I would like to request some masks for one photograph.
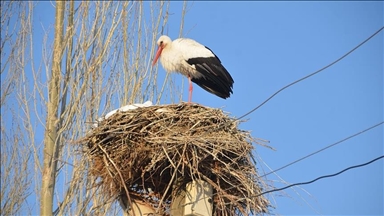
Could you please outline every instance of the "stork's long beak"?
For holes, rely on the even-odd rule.
[[[154,60],[152,65],[155,65],[157,61],[160,56],[163,49],[163,47],[161,46],[159,46]]]

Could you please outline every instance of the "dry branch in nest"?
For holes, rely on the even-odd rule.
[[[213,195],[214,215],[247,215],[251,213],[258,213],[267,212],[269,203],[263,196],[257,196],[263,191],[262,184],[256,169],[252,153],[254,139],[245,131],[237,129],[238,121],[229,117],[219,109],[208,108],[197,104],[182,104],[144,107],[117,113],[99,123],[99,127],[93,128],[81,142],[87,144],[85,153],[90,162],[90,173],[95,179],[99,179],[99,185],[106,196],[113,198],[128,194],[128,200],[135,199],[140,199],[158,209],[159,214],[169,214],[171,199],[185,189],[185,185],[192,180],[202,180],[210,184],[213,189]]]

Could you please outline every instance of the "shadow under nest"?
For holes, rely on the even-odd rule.
[[[251,213],[261,213],[268,212],[269,203],[263,196],[259,196],[263,191],[264,184],[258,175],[252,153],[254,140],[248,132],[237,129],[238,121],[225,115],[222,110],[205,107],[197,104],[177,104],[141,107],[123,112],[118,112],[101,122],[87,134],[81,143],[86,143],[85,154],[90,163],[89,172],[101,187],[103,194],[111,199],[115,199],[129,192],[129,197],[142,200],[156,208],[165,215],[169,214],[172,198],[184,190],[187,183],[193,180],[203,180],[213,187],[213,215],[247,215]]]

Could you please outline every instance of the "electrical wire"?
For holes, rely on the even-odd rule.
[[[369,127],[356,133],[349,136],[343,139],[329,145],[323,148],[309,154],[292,162],[285,165],[268,173],[263,175],[257,178],[261,178],[281,170],[290,166],[296,163],[323,151],[327,149],[335,146],[354,137],[355,137],[368,131],[383,124],[384,122],[384,121]],[[234,188],[238,186],[233,186],[229,188],[226,189],[229,190]],[[215,195],[214,193],[213,195]]]
[[[347,56],[360,47],[367,42],[384,29],[384,27],[381,27],[381,28],[366,39],[351,50],[336,60],[322,68],[316,71],[297,80],[283,87],[273,94],[259,105],[250,111],[243,115],[238,118],[237,120],[239,120],[250,114],[258,109],[274,97],[279,93],[289,87],[312,76],[330,67],[338,62]]]
[[[365,166],[370,164],[380,159],[384,158],[384,155],[382,155],[368,162],[361,164],[348,167],[343,170],[336,173],[327,175],[321,176],[313,180],[306,182],[295,183],[284,187],[266,191],[257,195],[251,197],[256,197],[261,196],[265,194],[279,191],[287,189],[294,186],[310,184],[315,182],[321,179],[326,178],[333,177],[338,175],[348,170],[356,168]]]
[[[337,145],[352,138],[368,131],[383,124],[384,122],[383,120],[382,122],[381,122],[363,130],[358,132],[343,139],[329,145],[323,148],[309,154],[292,162],[285,165],[268,173],[261,176],[258,178],[261,178],[276,172],[281,170],[294,164],[305,159],[314,155],[327,149]]]
[[[324,175],[310,181],[304,182],[295,183],[284,187],[271,190],[263,192],[257,195],[248,197],[247,198],[252,198],[264,195],[268,193],[270,193],[280,191],[296,186],[300,185],[304,185],[311,184],[321,179],[326,178],[334,177],[343,173],[351,169],[353,169],[361,167],[366,166],[374,162],[383,158],[384,158],[384,155],[382,155],[365,163],[352,166],[346,168],[336,173],[327,175]],[[237,201],[239,201],[246,198],[242,198]],[[198,199],[197,201],[199,201]]]
[[[363,130],[356,133],[336,142],[329,145],[321,149],[307,155],[286,165],[261,176],[258,178],[261,178],[281,170],[298,162],[325,150],[350,139],[366,132],[370,130],[383,124],[384,122],[383,120],[382,122],[381,122]],[[286,186],[282,188],[275,189],[267,191],[251,197],[256,197],[261,196],[265,194],[279,191],[287,189],[291,187],[297,186],[300,185],[310,184],[323,178],[327,178],[336,176],[350,169],[352,169],[360,167],[365,166],[378,160],[383,158],[384,156],[384,155],[376,158],[366,163],[349,167],[337,173],[323,176],[321,176],[313,180],[306,182],[297,183]],[[235,188],[237,186],[232,186],[232,187],[225,189],[228,190]],[[195,201],[196,202],[203,199],[204,198],[202,198]],[[184,206],[192,203],[188,203],[183,205]],[[213,193],[212,196],[216,195],[216,193]],[[246,198],[241,198],[244,199]]]
[[[330,67],[343,59],[360,47],[371,39],[379,33],[384,29],[384,27],[382,27],[351,50],[336,60],[320,69],[293,82],[283,87],[273,94],[259,105],[250,111],[243,115],[238,118],[239,120],[250,114],[258,109],[265,104],[279,93],[287,88],[316,74]],[[321,176],[313,180],[306,182],[302,182],[289,185],[284,187],[270,190],[251,197],[256,197],[261,196],[265,194],[279,191],[287,189],[294,186],[310,184],[322,179],[336,176],[348,170],[360,167],[365,166],[378,160],[384,158],[384,155],[376,158],[366,163],[353,166],[347,168],[337,173],[323,176]],[[274,173],[292,165],[300,161],[305,159],[318,153],[334,146],[370,130],[384,123],[383,121],[379,123],[361,131],[339,141],[334,143],[314,152],[303,157],[273,171],[264,175],[259,177],[260,178],[264,177],[270,174]],[[227,188],[230,189],[232,188]],[[216,194],[211,194],[214,195]],[[195,200],[198,201],[200,200]]]

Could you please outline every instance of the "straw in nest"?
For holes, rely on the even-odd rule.
[[[101,179],[100,185],[104,193],[111,198],[115,198],[123,194],[129,198],[140,199],[150,204],[164,214],[170,213],[171,199],[184,190],[186,184],[193,180],[203,180],[213,187],[214,215],[247,215],[251,213],[262,213],[268,211],[269,202],[262,196],[258,196],[262,191],[262,182],[257,172],[252,154],[254,140],[248,132],[237,129],[238,121],[229,117],[219,109],[210,108],[195,104],[180,104],[144,107],[117,113],[103,121],[82,140],[87,144],[85,153],[90,162],[90,174],[96,179]]]

